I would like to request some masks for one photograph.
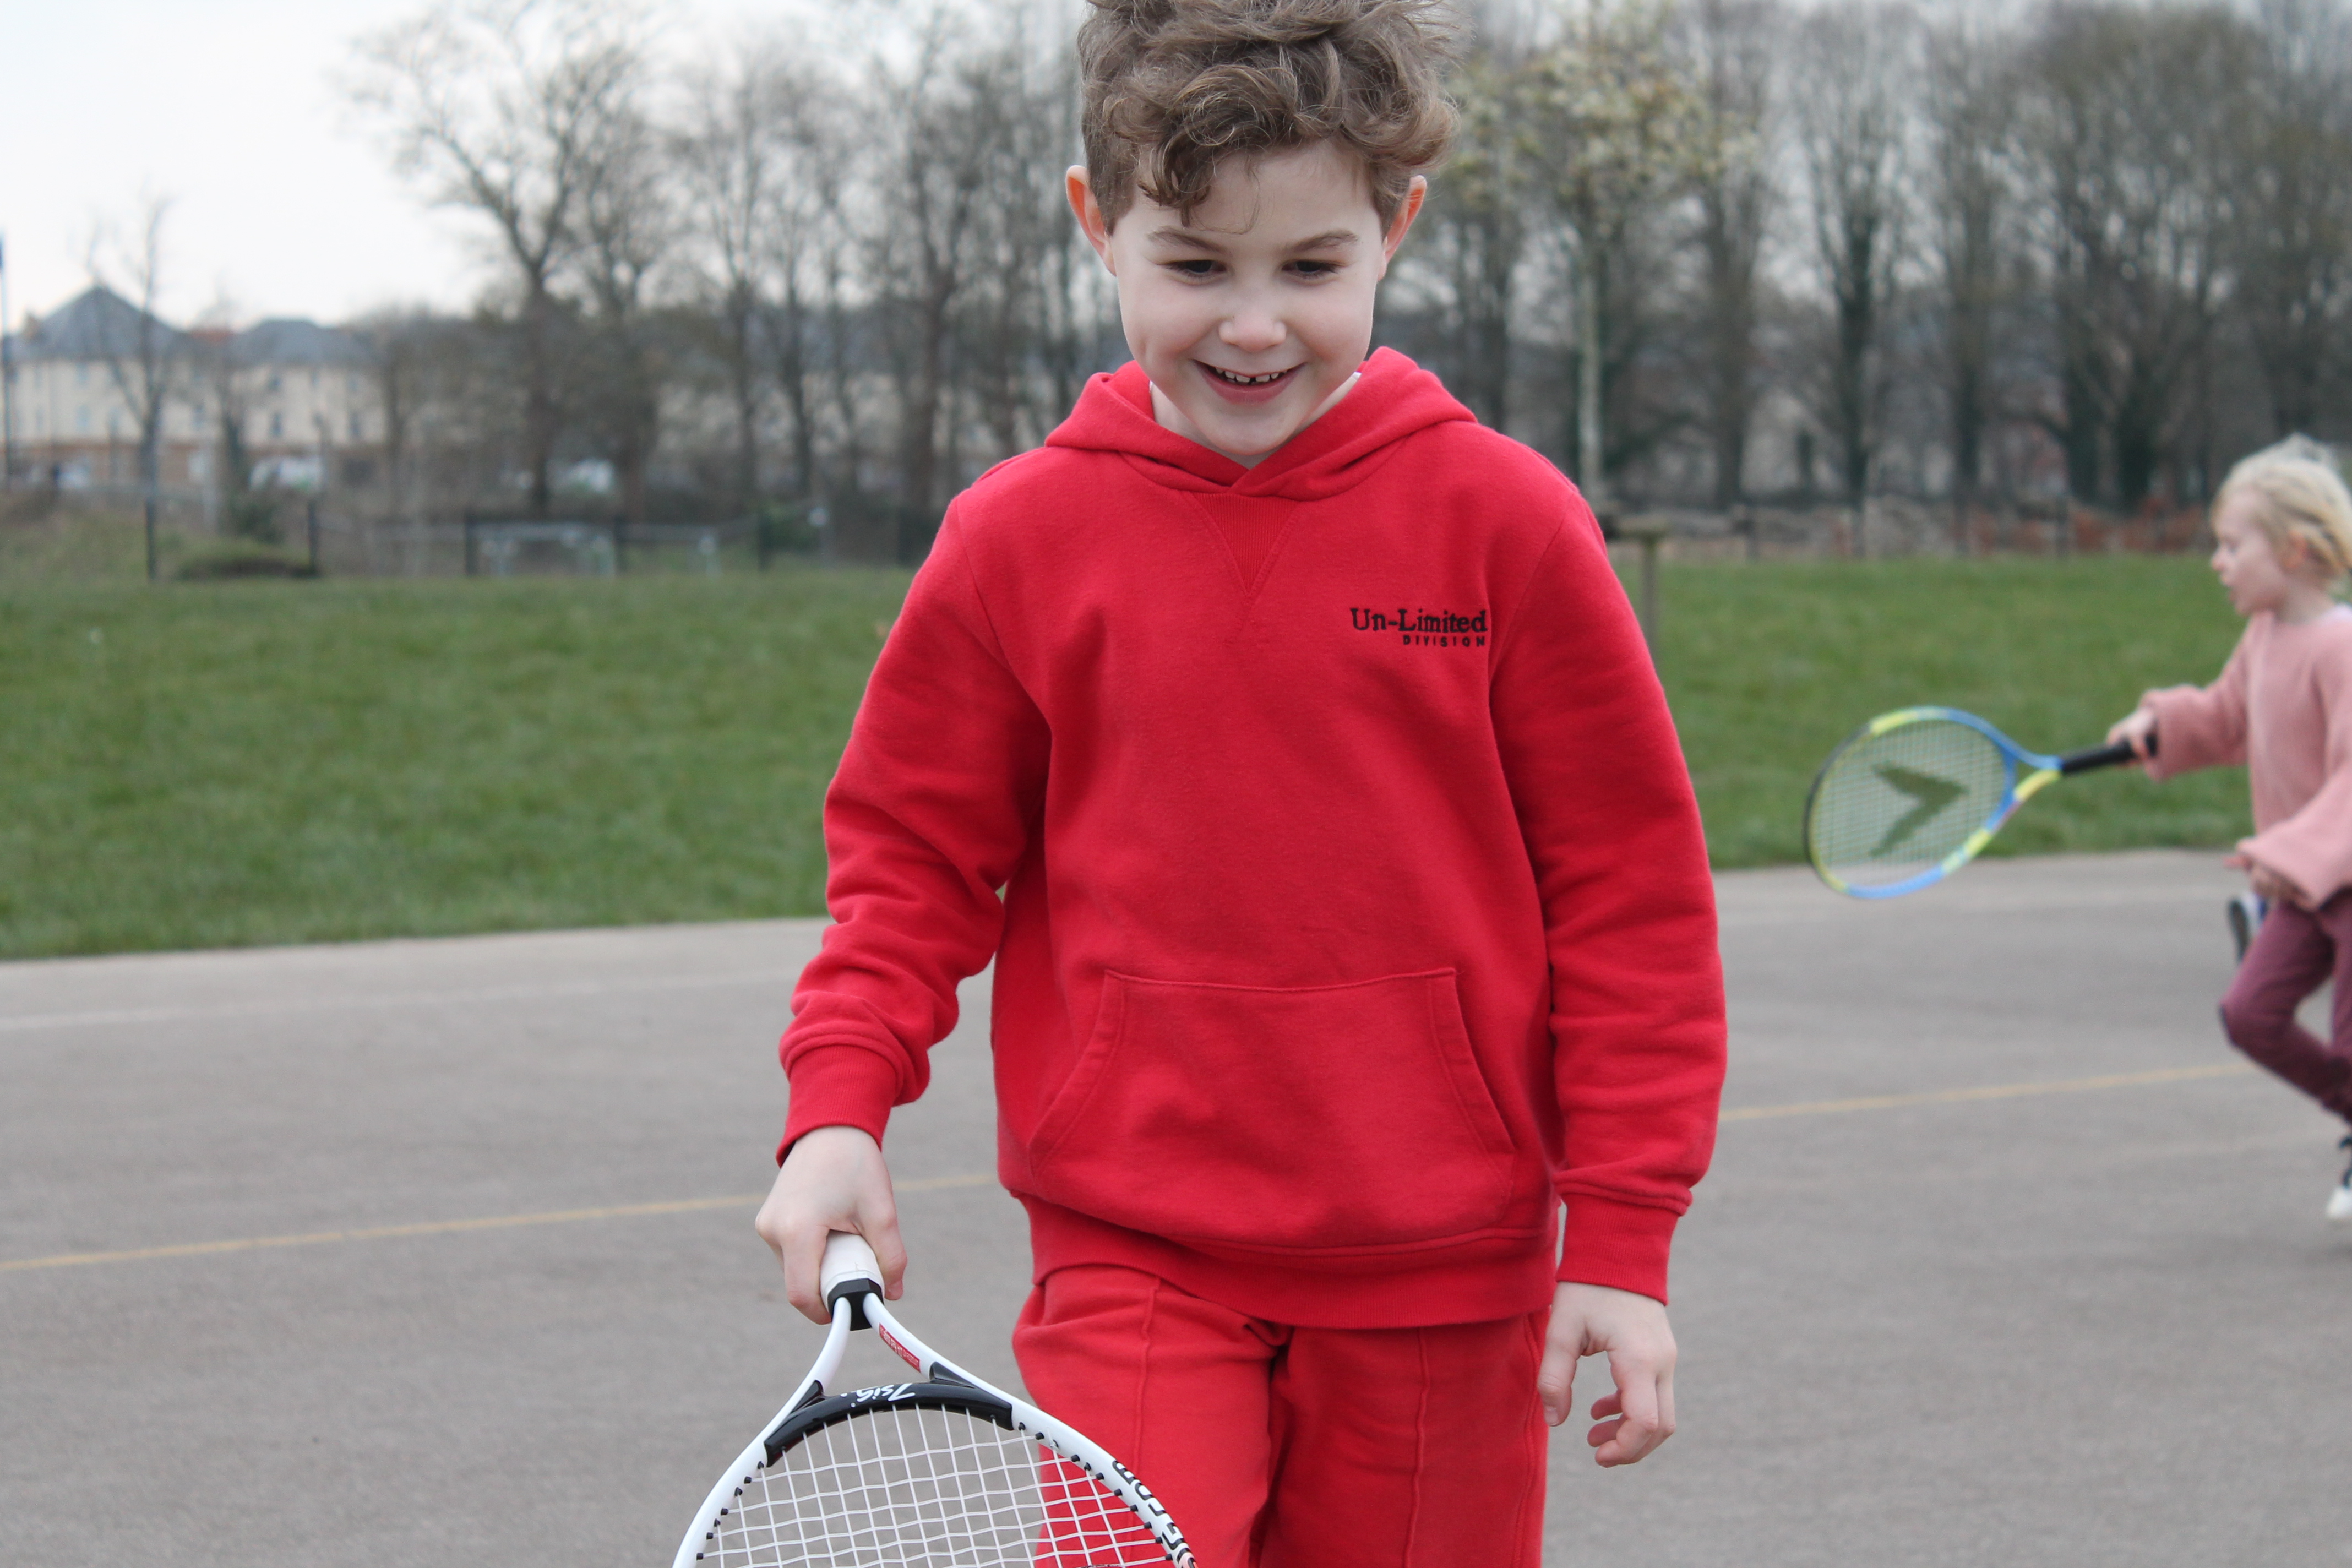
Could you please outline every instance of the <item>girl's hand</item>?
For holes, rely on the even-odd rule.
[[[2242,855],[2229,857],[2227,863],[2247,872],[2252,889],[2260,896],[2275,902],[2287,902],[2307,910],[2313,907],[2308,897],[2299,886],[2268,867]]]
[[[2149,755],[2149,743],[2156,728],[2156,715],[2152,710],[2142,707],[2112,726],[2106,736],[2108,744],[2128,742],[2137,758],[2144,763]]]

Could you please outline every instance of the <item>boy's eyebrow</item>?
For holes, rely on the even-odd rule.
[[[1215,239],[1196,231],[1171,226],[1152,230],[1148,238],[1153,244],[1195,247],[1221,253],[1226,247]],[[1358,244],[1360,237],[1351,229],[1332,229],[1295,243],[1286,248],[1292,254]]]

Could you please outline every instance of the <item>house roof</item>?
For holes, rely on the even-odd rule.
[[[254,365],[362,367],[372,363],[373,357],[364,342],[351,332],[323,326],[305,319],[267,319],[234,335],[230,350],[240,363]]]
[[[145,317],[140,309],[102,286],[95,286],[11,340],[10,357],[21,363],[40,360],[84,360],[136,355],[140,350],[142,320],[150,321],[160,332],[166,355],[181,353],[186,346],[186,335],[158,318]]]

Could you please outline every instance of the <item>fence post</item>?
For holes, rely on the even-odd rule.
[[[625,519],[616,517],[611,524],[614,576],[618,577],[626,575],[626,523]]]
[[[470,578],[478,574],[477,520],[472,509],[467,509],[462,515],[464,543],[464,574]]]
[[[306,510],[306,524],[308,565],[310,575],[315,578],[320,575],[320,542],[317,495],[313,494],[307,499]]]
[[[1641,563],[1638,588],[1637,614],[1645,639],[1654,657],[1659,635],[1658,563],[1659,548],[1669,529],[1665,520],[1655,516],[1629,516],[1617,519],[1615,526],[1620,536],[1634,541],[1640,546]]]

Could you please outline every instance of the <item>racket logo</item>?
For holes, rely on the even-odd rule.
[[[1873,858],[1883,857],[1909,840],[1966,791],[1965,785],[1888,763],[1873,769],[1879,778],[1893,789],[1916,802],[1910,809],[1893,823],[1869,853]]]
[[[919,1357],[913,1352],[886,1327],[877,1326],[877,1331],[883,1342],[904,1361],[919,1372],[922,1368],[922,1363]]]
[[[876,1386],[855,1391],[846,1397],[854,1404],[867,1404],[895,1400],[906,1394],[914,1385],[903,1384]]]

